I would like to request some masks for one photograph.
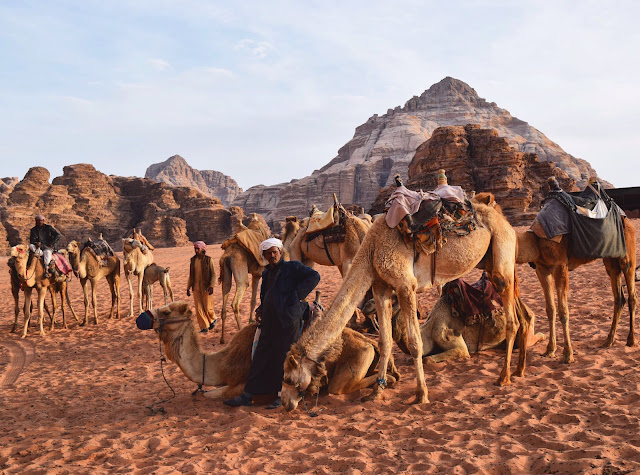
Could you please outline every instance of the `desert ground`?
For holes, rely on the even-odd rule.
[[[5,303],[0,310],[0,473],[180,473],[184,472],[243,473],[361,473],[410,472],[451,473],[624,473],[640,471],[640,349],[625,346],[630,315],[625,307],[613,348],[599,348],[610,326],[613,304],[608,277],[600,260],[572,271],[570,301],[571,325],[576,361],[572,366],[561,363],[562,332],[558,322],[559,350],[554,358],[544,358],[545,341],[530,349],[526,379],[516,378],[510,387],[494,386],[504,357],[500,349],[474,354],[468,360],[425,365],[430,403],[418,406],[408,404],[416,388],[411,360],[394,346],[394,355],[403,379],[385,392],[384,402],[359,402],[368,391],[342,396],[321,395],[318,401],[319,416],[314,418],[304,411],[266,410],[262,404],[247,408],[228,408],[218,401],[190,393],[196,388],[171,361],[164,365],[164,373],[176,396],[163,380],[157,335],[152,331],[139,331],[128,314],[129,292],[122,274],[120,320],[107,319],[110,302],[107,281],[99,283],[99,325],[80,327],[67,310],[68,331],[57,325],[46,337],[39,337],[33,320],[26,340],[11,332],[13,307],[5,256],[1,260],[0,294]],[[156,249],[155,262],[169,267],[176,299],[188,300],[185,293],[191,247]],[[532,268],[518,266],[523,298],[536,313],[536,330],[549,334],[542,293]],[[324,303],[330,303],[342,280],[335,268],[319,267]],[[69,285],[74,310],[83,316],[81,286],[75,278]],[[200,336],[205,350],[219,349],[220,325],[212,332]],[[419,308],[424,319],[436,298],[435,291],[419,296]],[[165,412],[152,415],[147,407],[160,400]],[[250,296],[246,294],[242,304],[243,320],[247,322]],[[209,254],[217,259],[222,252],[219,245],[209,247]],[[220,313],[221,289],[215,288],[216,313]],[[156,303],[162,300],[160,287],[155,287]],[[236,333],[235,321],[229,319],[227,328]],[[633,222],[640,237],[640,219]]]

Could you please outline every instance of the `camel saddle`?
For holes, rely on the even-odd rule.
[[[60,273],[66,275],[70,274],[73,270],[71,265],[65,257],[65,256],[57,252],[52,254],[52,260]]]
[[[335,225],[334,215],[335,207],[336,206],[332,205],[327,212],[323,213],[319,211],[314,213],[310,216],[309,223],[305,234],[310,234],[317,233],[331,227]]]
[[[270,237],[264,232],[249,228],[239,231],[224,242],[221,246],[223,250],[233,243],[237,243],[251,253],[260,265],[266,265],[266,262],[260,251],[260,243]]]
[[[333,204],[326,213],[317,212],[312,214],[309,220],[309,224],[305,233],[305,239],[307,243],[322,235],[325,243],[340,243],[345,241],[346,235],[346,217],[347,213],[346,209],[339,204]],[[335,210],[338,209],[338,219],[336,223],[335,219]]]
[[[89,238],[84,244],[81,252],[87,252],[91,253],[101,266],[105,266],[108,260],[111,256],[115,255],[113,250],[109,244],[103,239],[99,239],[94,241]]]
[[[458,318],[463,322],[465,326],[472,326],[492,319],[495,311],[502,311],[503,303],[500,295],[496,290],[485,271],[482,276],[477,282],[470,284],[461,279],[457,279],[446,284],[443,288],[442,292],[450,306],[452,315]]]
[[[477,227],[477,221],[472,204],[464,197],[464,193],[460,187],[441,185],[432,192],[412,191],[400,184],[391,195],[385,206],[387,213],[385,219],[388,226],[392,228],[397,228],[406,243],[413,243],[415,255],[421,252],[430,254],[440,249],[446,241],[445,233],[454,233],[458,235],[467,235]]]

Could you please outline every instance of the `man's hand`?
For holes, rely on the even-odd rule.
[[[209,295],[213,295],[214,290],[213,287],[209,287],[207,290],[207,291]]]
[[[259,308],[255,310],[255,319],[258,324],[261,324],[262,316],[261,308],[260,310]]]
[[[186,294],[188,297],[191,296],[191,290],[189,289],[187,289]]]

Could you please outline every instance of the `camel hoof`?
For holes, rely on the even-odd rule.
[[[612,346],[613,346],[613,342],[614,342],[612,338],[607,338],[604,342],[600,347],[603,348],[608,348]]]
[[[497,386],[509,386],[511,385],[511,381],[510,378],[499,378],[495,384]]]
[[[628,338],[627,341],[626,346],[630,347],[634,347],[636,346],[635,339],[633,338]]]
[[[566,364],[571,364],[575,362],[573,355],[567,356],[566,354],[563,359],[563,363]]]
[[[550,358],[555,356],[555,350],[547,350],[541,355],[544,357],[550,357]]]
[[[409,403],[412,405],[426,404],[430,402],[427,396],[425,395],[424,395],[420,397],[416,395],[415,398]]]
[[[378,391],[374,390],[371,394],[362,398],[361,397],[361,402],[365,402],[382,400],[382,391]]]
[[[514,377],[524,377],[525,373],[525,371],[523,368],[522,370],[516,369],[516,370],[513,374]]]

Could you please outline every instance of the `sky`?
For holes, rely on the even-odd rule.
[[[5,0],[0,5],[0,177],[23,176],[32,166],[45,166],[54,177],[62,174],[63,165],[90,163],[106,174],[143,177],[147,167],[178,153],[197,169],[214,169],[234,178],[244,190],[258,184],[271,185],[306,176],[328,163],[370,116],[402,104],[448,75],[466,82],[482,97],[532,125],[572,155],[589,161],[601,177],[619,187],[640,186],[640,28],[640,1],[520,1],[502,0],[452,1],[264,1],[223,2],[199,0],[19,1]]]

